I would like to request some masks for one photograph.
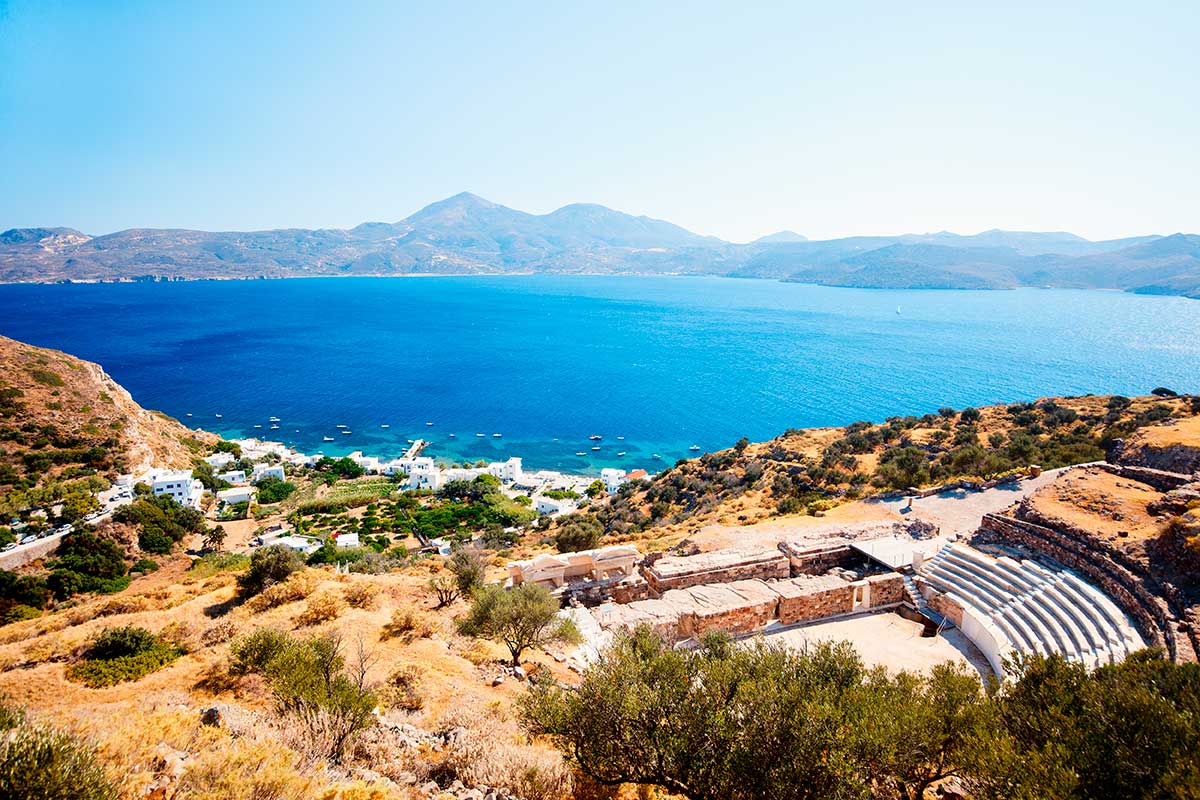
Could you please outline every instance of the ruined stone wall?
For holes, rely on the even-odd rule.
[[[1161,492],[1169,492],[1196,480],[1194,475],[1175,472],[1142,466],[1105,463],[1098,465],[1101,469],[1116,475],[1148,485]]]
[[[861,553],[852,549],[849,544],[841,543],[830,545],[819,545],[803,547],[787,542],[782,542],[778,545],[781,552],[787,556],[790,566],[790,575],[794,577],[802,575],[821,575],[836,567],[850,567],[863,559]]]
[[[952,622],[958,627],[962,627],[963,610],[961,606],[943,593],[935,591],[925,591],[923,586],[921,591],[927,598],[930,608]],[[919,585],[924,584],[924,581],[919,581]]]
[[[841,579],[828,577],[800,577],[778,584],[776,588],[779,593],[777,616],[781,624],[788,625],[850,613],[853,609],[855,590],[853,585]]]
[[[870,587],[870,608],[878,608],[901,604],[909,601],[901,574],[890,572],[869,576],[865,579]]]
[[[787,578],[791,575],[790,565],[786,556],[778,551],[761,551],[741,553],[734,551],[717,551],[688,557],[663,557],[644,569],[644,573],[653,595],[661,595],[670,590],[714,583],[727,583],[743,580],[767,580]]]
[[[983,519],[976,539],[981,542],[1015,543],[1035,553],[1042,554],[1086,576],[1112,598],[1132,619],[1148,643],[1165,647],[1175,661],[1197,661],[1195,645],[1188,635],[1176,635],[1181,623],[1167,599],[1154,591],[1163,589],[1137,563],[1118,550],[1093,538],[1081,538],[1077,532],[1062,531],[1027,521],[996,514],[988,514]]]

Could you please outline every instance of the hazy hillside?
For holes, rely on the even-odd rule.
[[[1011,288],[1022,286],[1105,288],[1200,297],[1200,236],[1180,234],[1093,242],[1066,232],[1020,232],[992,230],[969,236],[945,232],[811,241],[791,231],[780,231],[747,244],[733,244],[646,216],[634,216],[593,204],[573,204],[541,216],[509,208],[466,192],[429,205],[399,222],[367,222],[350,229],[286,229],[245,232],[213,232],[167,229],[132,229],[93,237],[70,228],[13,229],[0,234],[0,282],[35,282],[361,275],[516,273],[520,272],[690,274],[786,279],[830,285],[876,288]]]

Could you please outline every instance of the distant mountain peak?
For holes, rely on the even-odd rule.
[[[806,242],[810,240],[806,237],[791,230],[783,230],[763,236],[753,241],[752,244],[770,244],[787,243]]]

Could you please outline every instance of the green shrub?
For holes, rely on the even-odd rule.
[[[258,503],[263,504],[271,504],[283,501],[296,490],[295,484],[281,480],[273,476],[266,476],[256,483]]]
[[[189,572],[200,577],[207,577],[224,572],[243,570],[251,564],[251,558],[243,554],[223,552],[209,552],[193,560],[190,567]]]
[[[270,628],[262,628],[239,638],[229,644],[231,662],[230,673],[237,675],[255,673],[265,673],[273,660],[278,657],[291,642],[289,635],[281,630]]]
[[[238,577],[239,595],[244,598],[257,595],[270,586],[283,581],[295,571],[305,566],[305,556],[290,548],[282,545],[274,545],[258,549],[251,555],[249,571]]]
[[[95,758],[94,750],[76,738],[49,728],[23,724],[0,743],[0,796],[9,800],[114,800],[118,797],[117,790]]]
[[[145,629],[131,626],[106,629],[93,638],[85,655],[85,660],[69,668],[66,674],[69,679],[94,688],[105,687],[136,680],[159,669],[178,658],[183,652],[178,646],[167,643]]]
[[[43,610],[30,606],[17,604],[11,606],[2,612],[0,612],[0,625],[4,625],[24,620],[32,619],[41,616]]]
[[[130,569],[131,572],[139,572],[144,574],[156,571],[159,567],[158,563],[151,559],[143,558],[135,562]]]

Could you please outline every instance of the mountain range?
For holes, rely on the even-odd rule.
[[[1200,235],[1184,234],[1092,241],[1064,232],[1020,232],[993,230],[967,236],[945,232],[811,241],[793,231],[782,231],[743,245],[701,235],[665,221],[627,214],[593,204],[573,204],[540,216],[498,205],[468,192],[431,204],[398,223],[369,222],[350,229],[284,229],[248,232],[213,232],[179,229],[134,229],[94,236],[63,227],[11,229],[0,234],[0,282],[106,281],[362,275],[565,273],[685,274],[767,278],[862,288],[950,288],[999,289],[1025,286],[1112,289],[1200,298]]]

